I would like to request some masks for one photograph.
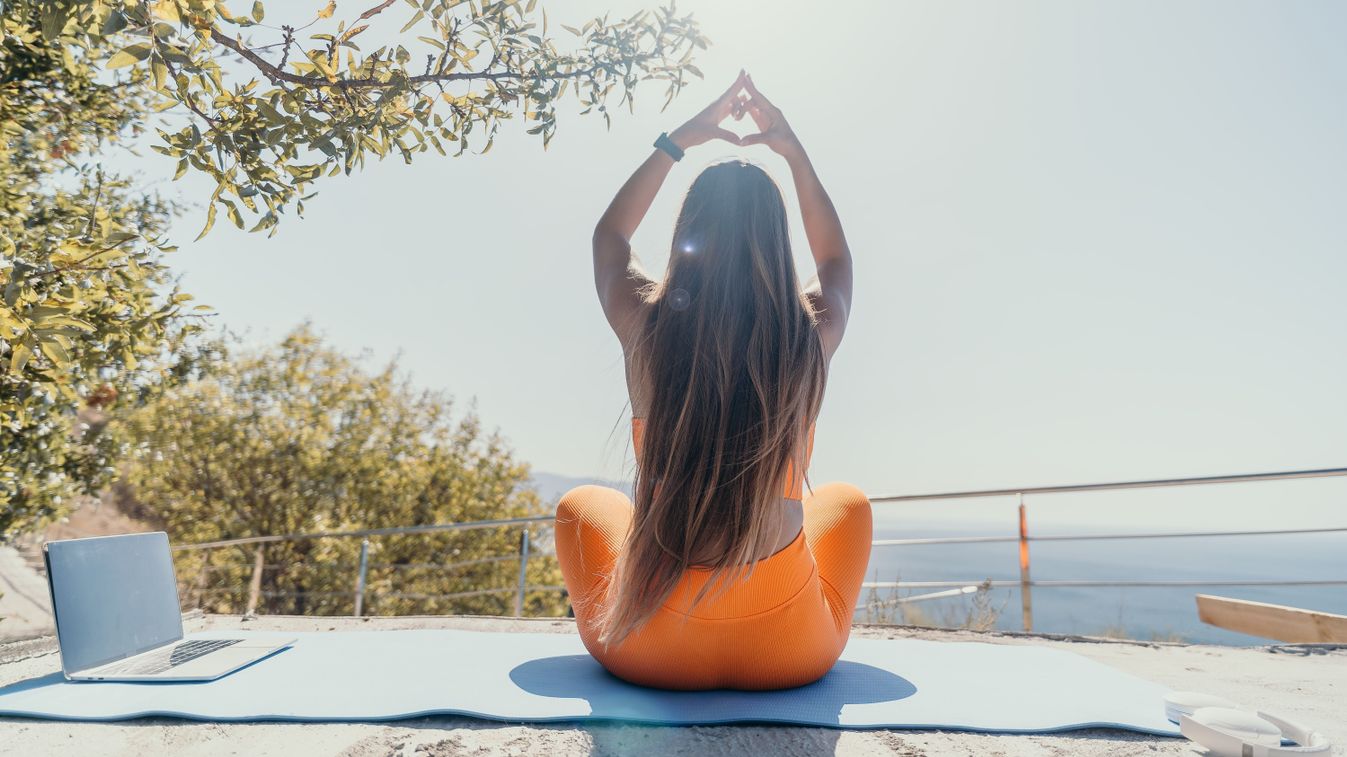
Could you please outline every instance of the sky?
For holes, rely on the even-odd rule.
[[[487,156],[388,161],[346,178],[321,180],[302,220],[287,216],[273,239],[224,225],[192,244],[205,212],[192,209],[173,227],[182,285],[252,343],[272,342],[306,319],[343,351],[367,351],[374,364],[396,355],[418,383],[468,402],[537,470],[577,477],[625,478],[631,462],[621,354],[593,292],[589,240],[596,219],[661,131],[670,131],[716,96],[744,66],[791,121],[838,208],[854,256],[855,296],[849,331],[833,362],[810,471],[813,481],[849,480],[874,495],[1347,466],[1347,44],[1347,6],[1330,2],[848,3],[682,1],[714,43],[696,62],[705,75],[662,114],[659,87],[639,92],[636,114],[615,114],[612,127],[564,108],[551,146],[510,128]],[[1347,524],[1347,479],[1034,498],[1034,511],[1055,522],[1263,527]],[[680,196],[705,164],[733,155],[760,162],[781,183],[794,219],[793,242],[802,277],[813,273],[785,164],[765,149],[716,144],[692,150],[675,168],[633,243],[649,271],[662,272]],[[650,1],[547,2],[552,23],[578,23],[606,9],[625,15]],[[171,185],[172,163],[147,150],[138,170],[191,202],[210,190],[193,176]],[[914,507],[912,512],[965,512],[982,505],[949,502]]]

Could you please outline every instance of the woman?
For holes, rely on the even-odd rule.
[[[774,689],[802,685],[821,678],[836,661],[846,642],[871,546],[871,508],[863,492],[847,484],[830,484],[801,495],[829,361],[842,339],[852,296],[852,262],[839,220],[802,147],[780,113],[742,71],[733,86],[693,119],[656,142],[656,149],[622,187],[598,223],[593,240],[595,281],[605,314],[623,346],[637,462],[634,503],[613,488],[583,485],[565,494],[556,508],[556,548],[582,638],[590,653],[613,674],[634,683],[671,689]],[[634,259],[629,242],[681,151],[715,140],[766,145],[786,159],[792,171],[808,241],[817,266],[817,280],[802,290],[794,270],[783,195],[763,170],[740,160],[707,167],[688,190],[675,230],[671,258],[662,281],[649,280]],[[719,124],[749,114],[761,132],[741,139]]]

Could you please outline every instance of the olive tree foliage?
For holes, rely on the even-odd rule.
[[[230,352],[195,380],[172,388],[127,420],[134,451],[125,480],[141,510],[155,515],[177,545],[243,537],[475,521],[541,514],[544,509],[529,481],[529,467],[518,461],[499,435],[487,432],[471,409],[455,418],[452,403],[437,393],[415,390],[393,362],[380,371],[366,371],[359,362],[324,345],[309,327],[301,327],[272,349]],[[518,528],[371,538],[367,609],[375,613],[511,612],[517,576]],[[324,538],[264,544],[261,612],[305,614],[351,613],[360,539]],[[213,611],[242,612],[257,548],[249,546],[177,553],[183,600]],[[530,585],[560,585],[555,558],[537,557],[528,564]],[[558,592],[533,592],[527,605],[533,614],[560,614],[565,605]],[[443,595],[494,588],[502,592],[449,599]]]
[[[40,15],[6,7],[0,19],[0,538],[58,515],[74,496],[94,492],[110,478],[119,447],[114,435],[104,432],[106,409],[119,399],[124,406],[141,400],[178,368],[172,347],[194,325],[180,317],[188,296],[174,291],[162,255],[171,248],[162,235],[175,208],[154,194],[138,190],[126,178],[99,167],[99,155],[124,140],[135,138],[151,98],[136,71],[108,77],[101,71],[102,48],[67,48],[43,34]]]
[[[162,381],[190,374],[192,360],[179,360],[179,337],[194,330],[186,294],[176,291],[161,256],[172,249],[164,235],[176,207],[99,164],[114,144],[150,140],[152,148],[177,160],[175,179],[191,171],[206,175],[213,187],[206,201],[205,235],[221,212],[238,227],[273,233],[287,209],[300,213],[320,177],[351,172],[371,157],[486,153],[503,122],[518,115],[545,146],[557,129],[557,103],[567,96],[608,121],[610,106],[632,106],[636,86],[650,79],[663,87],[667,103],[697,71],[691,56],[707,44],[695,22],[670,6],[619,19],[595,18],[570,26],[555,24],[535,0],[368,0],[352,10],[333,1],[271,3],[274,19],[262,2],[227,4],[221,0],[0,0],[0,397],[0,538],[58,516],[73,496],[95,491],[113,477],[119,442],[103,428],[103,408],[147,400]]]
[[[62,36],[113,36],[126,45],[107,61],[108,68],[134,67],[148,72],[147,84],[165,108],[180,106],[192,117],[178,130],[162,130],[155,149],[178,160],[177,174],[198,170],[214,180],[204,235],[220,210],[239,228],[274,229],[281,213],[292,205],[299,213],[312,183],[322,176],[350,172],[370,157],[399,156],[409,162],[419,153],[459,154],[489,150],[502,122],[519,113],[546,145],[557,130],[557,103],[568,94],[577,97],[585,112],[596,111],[609,120],[609,105],[632,107],[636,85],[649,79],[663,83],[666,106],[691,76],[701,76],[691,57],[707,44],[694,20],[670,6],[619,19],[595,18],[574,26],[554,24],[537,0],[367,0],[349,14],[333,0],[297,15],[294,3],[272,3],[272,10],[286,17],[274,20],[262,2],[231,8],[222,0],[89,0],[64,4],[69,15],[60,20]]]

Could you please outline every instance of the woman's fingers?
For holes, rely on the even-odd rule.
[[[766,107],[774,110],[775,106],[757,88],[749,75],[745,74],[742,78],[744,83],[744,87],[749,93],[752,100],[757,101]]]
[[[735,133],[725,129],[717,128],[711,131],[711,136],[716,139],[720,139],[737,145],[742,144],[741,138]]]
[[[747,80],[747,75],[745,71],[741,69],[738,76],[733,83],[718,99],[724,101],[731,101],[738,93],[738,92],[745,88],[745,83]]]
[[[741,120],[744,115],[748,113],[748,98],[743,95],[737,95],[733,102],[733,114],[737,120]]]
[[[773,112],[767,108],[763,107],[762,103],[756,98],[745,99],[744,107],[760,130],[765,131],[773,124],[775,120]]]

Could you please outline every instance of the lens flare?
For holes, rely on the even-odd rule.
[[[669,293],[669,303],[671,308],[676,311],[681,311],[686,309],[690,303],[690,294],[684,289],[680,288],[676,288]]]

